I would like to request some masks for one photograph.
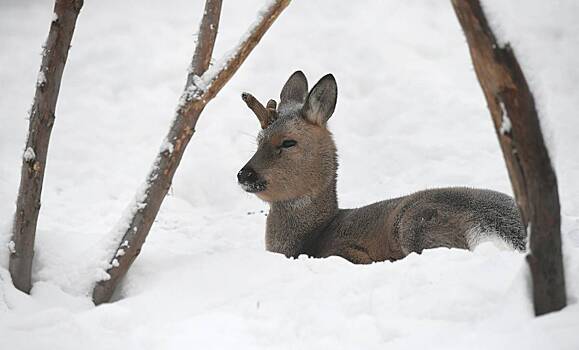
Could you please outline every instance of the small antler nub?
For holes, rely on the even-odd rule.
[[[277,103],[275,100],[271,99],[267,102],[266,108],[268,113],[269,120],[268,121],[268,125],[272,123],[276,118],[277,120],[277,112],[276,107],[277,109]]]
[[[262,129],[266,129],[268,125],[276,119],[277,115],[276,109],[277,105],[276,101],[271,100],[267,103],[267,107],[265,107],[252,95],[248,93],[242,93],[241,97],[247,105],[254,113],[257,117],[260,122]]]

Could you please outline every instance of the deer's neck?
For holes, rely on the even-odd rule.
[[[289,257],[296,257],[301,254],[308,254],[311,248],[317,245],[317,241],[320,237],[323,231],[338,213],[338,207],[336,191],[336,182],[334,178],[326,189],[314,196],[308,196],[289,201],[277,202],[273,202],[267,219],[266,236],[266,248],[270,251],[284,254]]]

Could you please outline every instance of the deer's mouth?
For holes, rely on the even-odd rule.
[[[267,182],[264,180],[260,181],[252,182],[241,182],[239,183],[240,185],[243,189],[244,190],[249,193],[256,193],[265,191],[267,187]]]

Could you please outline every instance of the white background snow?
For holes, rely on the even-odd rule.
[[[143,250],[115,297],[116,302],[94,308],[89,297],[92,285],[99,278],[119,239],[112,230],[145,177],[166,133],[184,84],[203,1],[85,1],[65,70],[50,148],[38,228],[31,297],[14,290],[7,269],[9,234],[27,128],[26,115],[34,93],[42,47],[52,16],[52,1],[0,1],[0,247],[0,303],[0,338],[3,347],[14,349],[222,349],[229,348],[274,349],[406,349],[410,348],[479,349],[579,349],[579,203],[578,116],[579,96],[579,4],[575,1],[485,1],[493,25],[504,40],[511,41],[534,90],[559,179],[569,306],[564,311],[534,319],[525,256],[486,244],[473,252],[441,249],[411,255],[400,262],[355,266],[340,258],[291,260],[264,251],[265,204],[237,187],[235,175],[253,153],[259,124],[240,98],[241,91],[250,91],[260,99],[277,98],[283,83],[294,70],[303,69],[312,84],[323,75],[332,71],[339,85],[338,107],[330,122],[339,150],[339,198],[342,207],[352,207],[426,188],[453,185],[483,187],[511,193],[508,177],[482,93],[478,85],[463,36],[449,1],[294,1],[273,26],[243,66],[202,115],[192,141]],[[231,48],[254,19],[262,1],[224,1],[216,58]]]

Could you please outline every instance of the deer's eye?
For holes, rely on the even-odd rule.
[[[297,141],[293,140],[284,140],[281,145],[281,147],[285,148],[289,148],[295,146],[297,143]]]

